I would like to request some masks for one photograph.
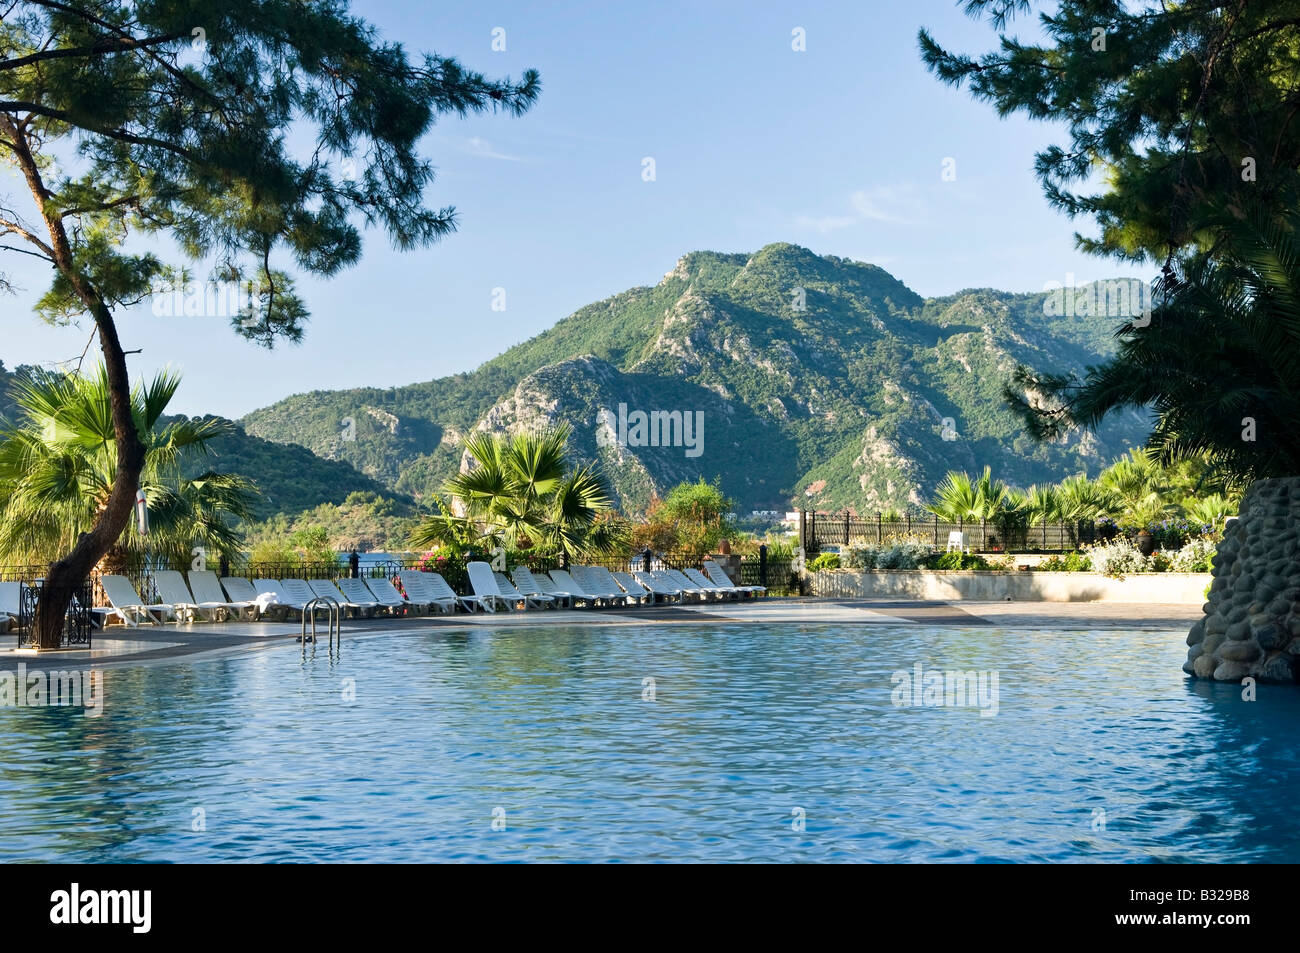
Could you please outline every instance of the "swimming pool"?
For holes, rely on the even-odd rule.
[[[104,714],[93,719],[74,709],[0,709],[0,860],[143,861],[1296,861],[1300,852],[1291,806],[1300,784],[1295,728],[1300,722],[1300,692],[1263,685],[1257,702],[1242,701],[1240,687],[1190,682],[1179,670],[1186,648],[1178,631],[1031,631],[920,625],[588,626],[430,632],[345,638],[342,658],[302,661],[294,644],[221,658],[107,671]],[[930,705],[900,688],[894,673],[912,673],[931,670],[997,674],[997,709]]]

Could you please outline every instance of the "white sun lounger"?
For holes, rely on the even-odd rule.
[[[734,593],[721,589],[707,580],[703,583],[686,574],[683,570],[667,569],[666,573],[669,578],[677,581],[684,587],[693,587],[704,600],[728,600],[734,598]]]
[[[494,612],[499,605],[509,609],[517,607],[500,592],[489,563],[481,561],[470,561],[466,565],[470,585],[486,611]]]
[[[248,579],[240,577],[222,577],[220,582],[232,604],[249,603],[255,619],[265,618],[277,621],[282,621],[293,608],[283,603],[277,591],[278,584],[271,580],[263,580],[272,586],[273,601]]]
[[[685,596],[690,596],[701,601],[711,598],[709,594],[695,584],[689,581],[684,575],[668,570],[659,570],[652,572],[652,576],[660,581],[662,585],[675,588]]]
[[[605,568],[600,566],[580,566],[580,581],[588,587],[588,591],[596,592],[614,604],[622,606],[637,605],[637,599],[625,591]]]
[[[360,601],[355,601],[346,596],[331,580],[318,578],[310,580],[308,584],[312,592],[318,597],[324,599],[331,599],[338,603],[341,608],[352,610],[354,615],[360,615],[371,616],[381,606],[366,589],[364,598]]]
[[[223,610],[228,613],[233,613],[238,616],[244,616],[251,620],[257,618],[258,612],[255,595],[245,600],[230,600],[224,592],[215,573],[209,570],[191,570],[188,574],[189,588],[193,595],[194,601],[203,609]]]
[[[228,613],[228,606],[224,599],[210,603],[204,602],[193,596],[183,576],[179,571],[169,570],[158,570],[152,575],[160,597],[173,606],[178,616],[189,622],[198,621],[214,621]]]
[[[435,609],[444,612],[454,612],[458,601],[454,595],[447,598],[435,598],[434,589],[426,573],[415,570],[403,570],[398,572],[398,579],[407,602],[419,612],[429,612]]]
[[[658,602],[661,594],[651,590],[633,578],[630,573],[619,571],[611,571],[611,577],[631,596],[641,600],[644,605]],[[671,599],[668,595],[663,595],[663,599]]]
[[[576,606],[579,600],[585,601],[591,604],[589,599],[583,595],[570,592],[558,586],[548,573],[540,571],[532,576],[543,593],[554,596],[558,599],[567,599],[570,606]]]
[[[166,616],[175,616],[174,607],[168,604],[147,604],[142,600],[129,579],[123,576],[110,574],[100,577],[101,585],[111,608],[105,619],[116,614],[126,626],[136,627],[142,621],[158,624],[167,621]]]
[[[371,578],[367,579],[340,579],[340,587],[348,597],[354,601],[363,594],[357,589],[355,598],[352,590],[356,590],[359,583],[367,598],[371,598],[394,614],[404,614],[411,606],[388,580],[383,578]]]
[[[279,581],[282,595],[287,595],[289,601],[303,609],[314,600],[320,597],[306,580],[287,578]]]
[[[717,585],[724,590],[733,589],[742,593],[747,593],[751,595],[766,594],[767,588],[760,585],[749,586],[745,585],[738,585],[732,581],[717,563],[711,560],[704,560],[702,565],[705,574]]]
[[[527,567],[517,566],[512,570],[513,583],[516,589],[526,596],[546,596],[555,606],[562,607],[572,605],[573,599],[571,594],[554,591],[554,585],[549,579],[545,581],[551,585],[551,591],[544,590],[541,580],[535,577]]]
[[[256,603],[259,592],[248,579],[240,577],[221,577],[220,582],[225,594],[232,604],[247,603]]]
[[[662,596],[670,600],[682,601],[685,595],[680,589],[651,572],[635,571],[631,574],[637,582],[658,596]]]
[[[277,604],[289,610],[301,613],[305,609],[306,603],[316,596],[304,582],[298,581],[306,590],[306,598],[299,598],[302,594],[301,589],[296,589],[298,596],[291,594],[290,590],[282,581],[270,579],[254,579],[253,583],[258,594],[275,595]]]
[[[621,585],[609,570],[602,566],[583,567],[583,578],[597,588],[612,593],[615,598],[620,598],[626,603],[634,604],[643,602],[647,594],[639,590],[634,592]]]
[[[361,578],[344,577],[337,580],[335,584],[346,600],[346,604],[364,609],[367,614],[372,614],[382,609],[392,612],[395,607],[386,603],[375,595],[366,584],[365,580]]]
[[[608,602],[628,605],[627,594],[611,579],[604,579],[595,571],[595,567],[583,565],[573,565],[569,571],[571,576],[589,593]]]
[[[621,597],[614,597],[610,595],[591,591],[582,581],[565,570],[556,569],[551,571],[550,575],[556,586],[593,605],[603,602],[607,604],[614,601],[626,602],[626,595],[621,593]]]
[[[454,612],[458,604],[469,612],[473,612],[475,606],[481,606],[480,600],[475,596],[458,596],[440,574],[415,570],[405,570],[398,574],[408,599],[413,605],[436,606],[446,612]]]
[[[725,589],[717,585],[698,569],[689,568],[681,571],[687,578],[704,589],[715,594],[719,598],[738,599],[744,594],[736,589]]]
[[[498,589],[505,598],[514,602],[522,601],[526,607],[530,605],[536,608],[554,607],[556,600],[551,596],[539,593],[525,594],[515,586],[505,573],[495,570],[493,574]]]
[[[568,572],[560,569],[552,569],[548,575],[555,587],[570,594],[576,600],[580,600],[593,607],[598,605],[600,599],[598,595],[588,592],[585,587],[581,585],[579,581]]]
[[[720,593],[714,588],[706,588],[695,582],[688,577],[680,570],[665,568],[662,572],[665,578],[687,593],[694,595],[703,600],[707,600],[720,598]]]

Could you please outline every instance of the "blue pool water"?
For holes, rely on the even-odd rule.
[[[341,659],[302,662],[293,645],[233,657],[108,671],[105,713],[96,719],[68,709],[0,709],[0,860],[127,861],[1300,861],[1300,834],[1292,822],[1299,781],[1300,690],[1262,686],[1257,702],[1242,701],[1240,687],[1191,683],[1178,670],[1186,649],[1178,631],[1081,632],[831,625],[745,625],[430,631],[347,640]],[[982,718],[976,708],[894,707],[891,674],[919,663],[941,669],[998,672],[998,714]],[[343,701],[348,679],[355,679],[355,702]]]

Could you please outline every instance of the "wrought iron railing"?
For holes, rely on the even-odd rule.
[[[1016,518],[987,521],[946,521],[935,516],[923,517],[906,515],[900,519],[884,519],[882,514],[866,517],[845,513],[831,514],[806,511],[800,514],[800,539],[806,553],[813,554],[828,546],[849,547],[866,544],[882,544],[898,536],[920,537],[942,548],[952,532],[964,532],[970,549],[980,552],[1068,552],[1103,538],[1099,527],[1091,520],[1068,522],[1030,522]]]
[[[59,648],[78,647],[91,648],[93,624],[92,601],[92,587],[88,581],[57,594],[68,597],[60,641]],[[56,593],[47,587],[43,581],[24,581],[20,587],[18,630],[18,648],[34,648],[38,645],[36,628],[34,624],[42,599],[48,596],[53,597]]]

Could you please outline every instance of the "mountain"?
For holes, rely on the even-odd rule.
[[[193,477],[207,470],[238,473],[254,480],[263,494],[255,507],[259,517],[264,518],[276,513],[294,514],[326,504],[341,504],[353,493],[381,493],[394,499],[394,505],[404,510],[414,502],[402,494],[395,494],[380,482],[359,472],[346,461],[322,459],[304,447],[274,442],[250,435],[236,422],[231,432],[212,441],[209,454],[188,459],[185,469],[186,476]],[[25,367],[20,366],[11,372],[0,361],[0,430],[16,421],[17,409],[10,386]],[[163,416],[160,427],[185,417]]]
[[[419,497],[432,493],[461,463],[460,435],[473,428],[509,431],[569,422],[575,456],[603,461],[626,510],[639,511],[653,494],[685,479],[718,477],[743,510],[851,506],[863,512],[920,503],[950,469],[992,468],[997,477],[1021,486],[1084,471],[1093,474],[1147,434],[1147,418],[1135,413],[1056,443],[1035,444],[1004,405],[1000,390],[1017,362],[1045,371],[1077,370],[1108,357],[1121,316],[1099,317],[1085,308],[1064,318],[1045,293],[1017,294],[978,288],[925,300],[878,266],[815,253],[791,244],[772,244],[752,254],[688,253],[653,287],[638,287],[590,305],[469,373],[394,388],[323,391],[294,396],[247,415],[242,422],[249,435],[284,444],[298,444],[327,459],[345,461],[384,486]],[[644,445],[638,414],[678,412],[703,425],[699,447],[686,446],[684,430],[674,427],[677,446]],[[620,404],[627,422],[620,442]]]
[[[255,507],[256,516],[263,519],[277,513],[294,514],[329,504],[340,505],[353,493],[380,493],[393,498],[394,493],[372,478],[360,473],[348,462],[323,459],[300,445],[277,443],[250,435],[236,422],[232,432],[211,441],[209,455],[189,459],[185,475],[192,477],[206,471],[236,473],[254,480],[262,494]],[[399,493],[396,502],[404,507],[413,502]],[[164,425],[177,418],[167,417],[160,422]]]

